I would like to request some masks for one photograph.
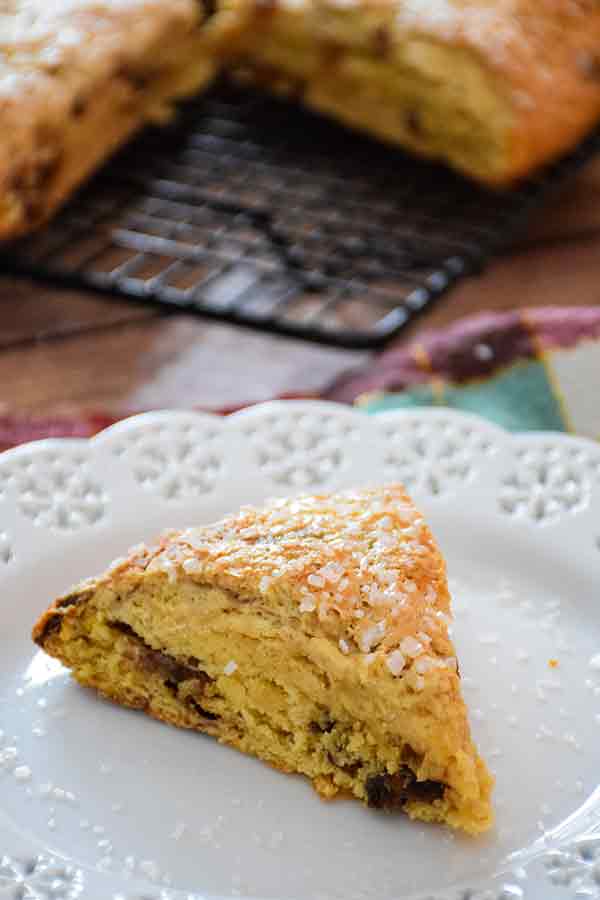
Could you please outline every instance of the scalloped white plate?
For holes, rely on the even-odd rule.
[[[201,897],[243,896],[279,900],[392,900],[452,898],[504,900],[600,897],[600,614],[600,447],[586,441],[549,434],[511,436],[476,418],[444,411],[399,412],[371,417],[342,407],[312,401],[267,404],[225,419],[189,413],[157,413],[131,419],[88,441],[52,441],[24,446],[0,458],[0,899],[197,900]],[[456,616],[455,635],[475,737],[496,775],[497,828],[482,840],[468,840],[444,830],[370,812],[353,802],[323,803],[302,778],[287,777],[201,736],[176,730],[108,704],[76,685],[29,642],[31,624],[53,596],[103,567],[129,545],[154,536],[160,529],[204,523],[244,503],[305,489],[320,490],[396,479],[405,481],[425,513],[447,557]]]

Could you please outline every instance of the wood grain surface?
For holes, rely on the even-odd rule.
[[[147,408],[203,406],[209,408],[240,405],[285,393],[317,392],[343,371],[365,364],[368,353],[341,351],[179,314],[167,316],[152,309],[91,293],[50,288],[27,280],[0,276],[0,411],[8,413],[46,414],[59,411],[94,410],[120,415]],[[406,342],[421,328],[440,327],[460,317],[480,311],[544,305],[570,306],[600,304],[600,159],[555,193],[514,247],[480,276],[462,284],[397,339]]]

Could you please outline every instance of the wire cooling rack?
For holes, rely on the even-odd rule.
[[[161,129],[149,129],[101,170],[44,231],[1,252],[1,268],[77,287],[90,287],[126,297],[341,346],[365,348],[380,346],[463,277],[478,271],[517,234],[531,208],[550,188],[600,149],[600,134],[594,134],[567,158],[515,191],[501,195],[484,191],[439,166],[430,165],[355,134],[291,104],[222,83],[209,94],[185,106],[174,125]]]

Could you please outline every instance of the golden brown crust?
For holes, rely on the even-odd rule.
[[[100,0],[16,0],[0,18],[0,119],[3,128],[0,149],[0,238],[13,237],[45,221],[87,175],[146,121],[167,116],[170,101],[205,84],[214,68],[201,33],[201,5],[193,0]]]
[[[286,597],[294,599],[301,614],[316,618],[332,639],[368,655],[375,646],[387,656],[412,639],[418,643],[415,659],[431,646],[440,658],[452,652],[447,632],[450,600],[447,587],[445,564],[430,531],[400,484],[382,488],[276,500],[262,508],[248,507],[214,525],[180,532],[167,532],[156,547],[136,546],[125,559],[117,560],[103,576],[84,583],[52,605],[36,625],[32,636],[42,646],[44,633],[74,604],[86,600],[98,586],[109,581],[125,581],[131,586],[152,572],[166,573],[172,579],[183,573],[199,583],[208,583],[242,597],[260,596],[266,606],[280,603],[279,586],[285,586]]]
[[[504,170],[496,181],[503,184],[520,178],[574,146],[600,118],[600,5],[594,0],[497,0],[493,3],[477,1],[464,4],[439,0],[434,3],[413,0],[408,5],[407,23],[431,32],[440,40],[475,50],[481,60],[508,95],[514,118],[510,133]]]
[[[87,601],[92,598],[93,590],[82,590],[80,591],[75,591],[56,599],[41,616],[35,625],[32,631],[32,639],[39,646],[44,648],[47,640],[53,632],[60,630],[61,621],[65,614],[67,608]]]
[[[594,0],[367,0],[225,0],[225,9],[237,38],[239,58],[265,82],[270,66],[272,86],[288,77],[294,85],[300,83],[307,103],[388,140],[399,142],[418,152],[444,159],[476,178],[493,185],[507,185],[523,177],[573,147],[600,117],[600,5]],[[400,89],[405,79],[414,79],[426,107],[441,106],[432,137],[400,126],[398,120],[405,112],[390,94],[390,83],[396,81]],[[481,159],[474,150],[443,145],[444,116],[450,133],[459,115],[465,115],[481,132]]]
[[[449,600],[444,561],[423,518],[399,484],[384,487],[275,500],[260,508],[246,507],[211,526],[166,533],[155,547],[137,546],[100,576],[84,582],[53,604],[34,627],[33,640],[71,669],[77,680],[111,698],[173,724],[202,731],[284,769],[308,774],[319,793],[330,797],[345,789],[370,805],[394,804],[394,791],[399,790],[399,805],[415,818],[446,823],[476,833],[490,827],[492,781],[471,740],[454,649],[448,633]]]

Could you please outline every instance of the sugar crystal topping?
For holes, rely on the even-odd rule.
[[[382,660],[391,674],[398,675],[414,667],[418,678],[437,668],[457,669],[447,632],[449,605],[444,563],[425,522],[399,484],[383,488],[275,500],[261,508],[245,507],[214,525],[166,535],[157,549],[144,558],[137,547],[136,566],[163,572],[170,583],[181,576],[202,580],[270,607],[290,600],[305,628],[322,628],[343,655],[365,654],[367,664]]]

